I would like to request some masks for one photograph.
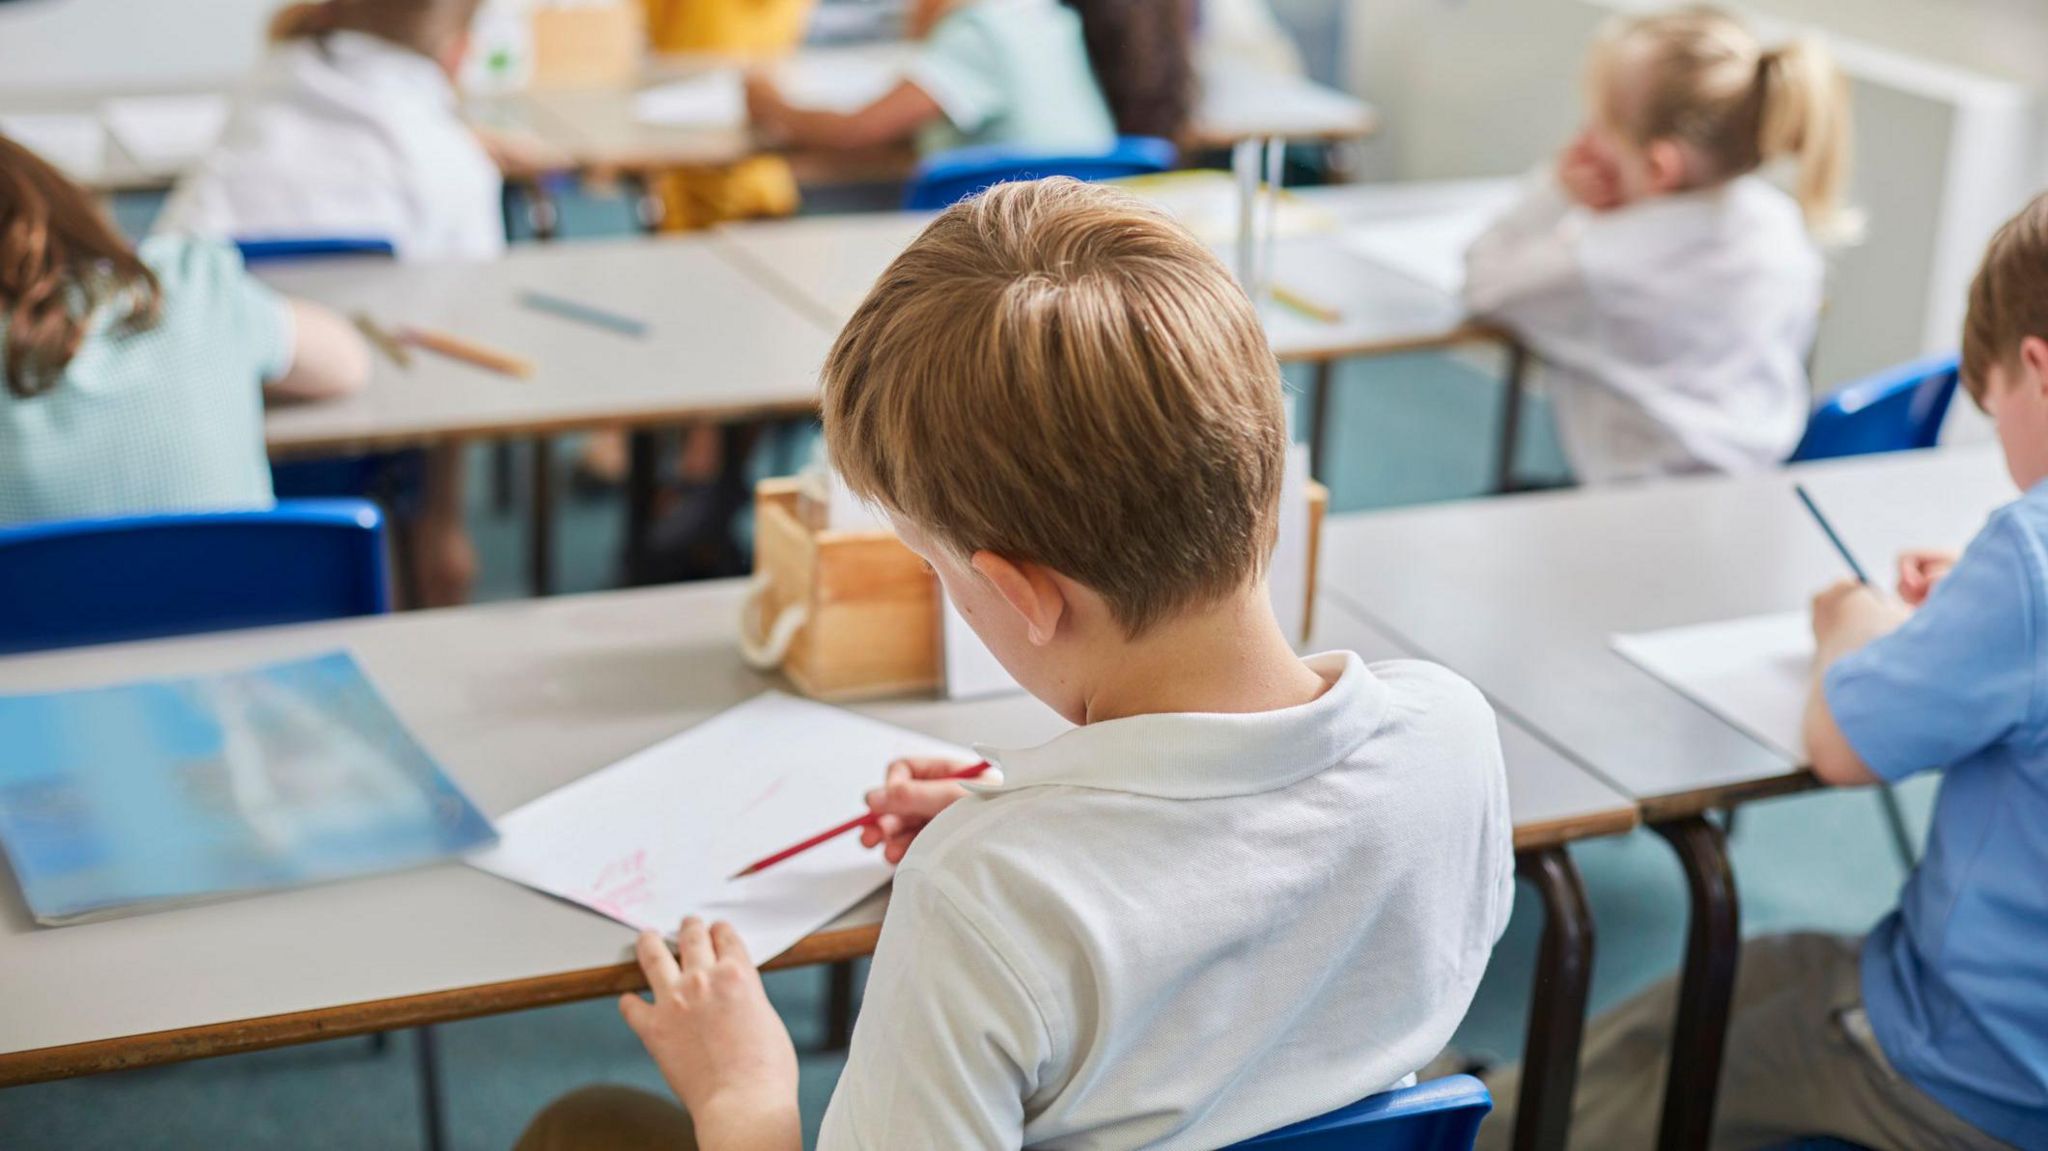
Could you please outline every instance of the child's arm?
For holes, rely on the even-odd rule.
[[[370,371],[370,353],[362,337],[338,315],[323,306],[291,298],[287,302],[294,334],[290,365],[281,377],[264,382],[265,394],[273,399],[314,400],[334,398],[358,391],[367,383]]]
[[[1567,222],[1575,206],[1554,170],[1542,172],[1531,179],[1513,206],[1487,228],[1466,252],[1465,304],[1474,314],[1518,325],[1527,320],[1551,327],[1557,320],[1544,314],[1581,294],[1582,275],[1575,236]]]
[[[642,933],[635,952],[651,988],[652,1002],[630,993],[619,1000],[622,1013],[691,1117],[699,1146],[706,1151],[801,1151],[802,1139],[797,1093],[798,1063],[788,1032],[765,995],[759,973],[735,930],[723,922],[708,926],[694,917],[682,921],[674,956],[656,932]]]
[[[1898,781],[1917,773],[1946,767],[2044,722],[2037,696],[2039,589],[2048,578],[2038,554],[2009,512],[1998,515],[1918,609],[1911,611],[1866,587],[1844,582],[1814,599],[1815,672],[1803,724],[1814,774],[1832,785]]]
[[[908,140],[919,128],[945,115],[939,104],[922,88],[907,79],[865,107],[850,113],[796,107],[788,102],[767,77],[753,73],[746,80],[746,99],[750,121],[761,131],[794,146],[815,148],[862,149]]]
[[[870,811],[879,816],[879,823],[862,828],[861,841],[864,847],[882,847],[887,862],[899,864],[917,833],[943,810],[968,793],[964,787],[947,777],[965,765],[948,760],[925,758],[898,760],[888,767],[883,787],[868,792],[865,798]]]

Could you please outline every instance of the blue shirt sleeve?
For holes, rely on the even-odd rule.
[[[1848,742],[1875,774],[1889,781],[1949,765],[1994,744],[2034,719],[2036,694],[2039,558],[2009,509],[1996,516],[1920,609],[1900,629],[1839,660],[1825,675],[1826,702]]]

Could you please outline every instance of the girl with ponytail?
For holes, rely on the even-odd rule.
[[[1701,471],[1745,473],[1782,463],[1802,433],[1811,398],[1804,366],[1824,293],[1821,243],[1847,240],[1855,228],[1842,200],[1848,175],[1850,113],[1847,86],[1823,45],[1805,38],[1767,49],[1739,20],[1709,7],[1689,7],[1619,20],[1596,42],[1587,71],[1588,118],[1582,131],[1468,252],[1466,296],[1474,311],[1513,330],[1543,360],[1568,457],[1582,482],[1597,483]],[[1783,173],[1791,195],[1765,177]]]

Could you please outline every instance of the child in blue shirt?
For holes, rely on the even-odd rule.
[[[2048,196],[2042,197],[1998,233],[1972,290],[1961,372],[1968,391],[1996,422],[2011,473],[2025,495],[1995,514],[1962,557],[1912,552],[1900,560],[1899,602],[1852,581],[1829,588],[1814,599],[1815,668],[1805,727],[1813,774],[1833,787],[1895,782],[1928,770],[1943,771],[1926,855],[1907,880],[1898,905],[1863,940],[1807,933],[1752,939],[1741,952],[1712,1143],[1715,1151],[1777,1147],[1804,1136],[1832,1136],[1869,1150],[2048,1148],[2048,706],[2042,684],[2048,665]],[[1653,1147],[1667,1058],[1676,1001],[1671,980],[1597,1020],[1589,1028],[1572,1129],[1573,1147]],[[1518,1085],[1512,1072],[1488,1079],[1498,1106],[1479,1139],[1480,1148],[1506,1148]]]

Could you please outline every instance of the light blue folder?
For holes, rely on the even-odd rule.
[[[496,842],[492,825],[409,734],[349,653],[337,652],[293,662],[213,676],[36,695],[0,696],[0,843],[37,922],[65,924],[200,900],[395,870],[444,858]]]

